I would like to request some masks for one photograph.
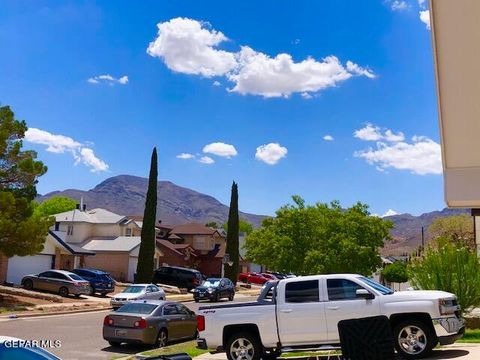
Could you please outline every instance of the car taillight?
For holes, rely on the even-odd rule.
[[[142,318],[141,320],[135,322],[134,325],[135,328],[143,329],[147,327],[147,323],[145,319]]]
[[[114,322],[113,319],[108,316],[107,315],[104,319],[104,325],[111,326],[113,326]]]
[[[202,315],[197,315],[197,330],[200,331],[204,331],[205,329],[205,317]]]
[[[199,283],[199,279],[195,278],[192,279],[194,285],[198,285]]]

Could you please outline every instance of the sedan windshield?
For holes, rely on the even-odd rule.
[[[141,303],[128,303],[116,310],[116,313],[129,313],[140,314],[144,315],[152,313],[157,307],[157,305]]]
[[[144,291],[145,287],[141,286],[129,286],[122,292],[125,293],[140,293]]]
[[[382,285],[371,279],[364,277],[360,277],[359,279],[377,291],[383,295],[393,294],[395,292],[389,288]]]
[[[218,279],[208,279],[204,282],[203,286],[208,287],[218,287],[220,283],[220,280]]]

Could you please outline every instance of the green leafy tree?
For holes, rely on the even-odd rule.
[[[28,150],[22,150],[22,140],[27,130],[26,121],[16,119],[12,110],[7,106],[2,106],[0,110],[0,252],[9,257],[16,255],[24,256],[34,254],[42,250],[48,229],[53,223],[53,218],[45,216],[34,214],[34,199],[36,195],[36,185],[39,177],[43,175],[47,170],[46,166],[40,161],[36,160],[37,156],[36,152]]]
[[[239,222],[239,231],[244,233],[248,235],[249,234],[253,231],[253,225],[245,220],[244,219],[240,219]],[[225,222],[222,226],[223,229],[228,232],[228,221],[226,224]]]
[[[75,209],[77,202],[71,198],[60,196],[54,196],[44,201],[40,204],[35,207],[35,213],[47,216],[52,215],[58,214],[64,212]]]
[[[407,267],[406,263],[402,261],[397,261],[393,263],[385,266],[385,267],[382,271],[382,275],[384,279],[388,282],[401,283],[407,282],[409,279]]]
[[[441,290],[453,293],[457,296],[458,302],[461,307],[461,311],[464,313],[470,308],[480,306],[480,263],[477,254],[468,247],[452,243],[449,238],[439,238],[434,245],[427,247],[426,251],[423,258],[414,259],[410,267],[411,280],[410,281],[414,288],[426,290]]]
[[[226,253],[228,253],[230,257],[230,261],[233,262],[232,266],[225,265],[225,276],[231,280],[235,285],[238,279],[239,265],[239,223],[238,200],[238,186],[234,181],[231,190],[231,197],[228,220],[228,226],[226,244]]]
[[[148,187],[146,196],[146,200],[141,235],[141,240],[138,259],[137,269],[136,282],[141,283],[147,283],[152,281],[154,264],[155,248],[155,225],[157,201],[157,179],[158,175],[157,152],[155,147],[152,153]]]
[[[392,227],[392,223],[377,217],[370,216],[367,205],[359,203],[347,209],[342,209],[337,201],[327,204],[318,203],[308,207],[300,196],[292,196],[294,205],[285,205],[276,211],[276,217],[266,218],[262,223],[262,227],[254,230],[247,238],[245,244],[247,260],[264,265],[269,269],[286,272],[292,272],[300,275],[334,273],[358,273],[370,276],[381,264],[381,259],[378,251],[386,239],[390,239],[389,231]]]
[[[475,248],[475,243],[473,221],[472,215],[464,214],[456,215],[438,218],[433,221],[428,230],[430,234],[433,238],[442,238],[447,239],[453,243],[461,246],[465,245],[473,249]]]
[[[212,221],[213,222],[209,222],[204,225],[207,227],[209,227],[213,229],[217,229],[218,228],[218,224],[216,222]]]

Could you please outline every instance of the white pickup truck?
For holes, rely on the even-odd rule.
[[[256,302],[250,302],[200,307],[197,318],[200,337],[197,342],[198,347],[215,351],[225,351],[229,360],[270,360],[285,352],[340,345],[338,323],[342,320],[384,315],[390,319],[396,350],[402,357],[414,359],[425,357],[439,343],[443,345],[452,343],[463,334],[465,327],[455,295],[441,291],[407,291],[395,292],[362,275],[347,274],[308,276],[284,279],[266,284]]]

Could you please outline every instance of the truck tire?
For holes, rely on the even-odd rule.
[[[419,359],[428,356],[437,342],[431,326],[430,326],[423,321],[417,320],[406,320],[396,325],[393,330],[395,347],[400,356],[407,359]]]
[[[248,332],[239,332],[234,334],[228,339],[226,348],[226,352],[228,360],[260,360],[263,354],[263,348],[261,344],[260,339],[255,335]]]

